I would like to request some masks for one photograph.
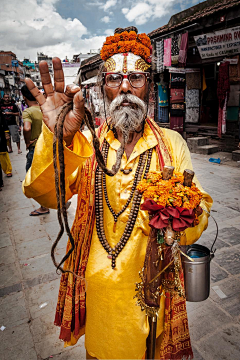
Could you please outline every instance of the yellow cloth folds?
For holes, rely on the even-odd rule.
[[[146,315],[136,303],[135,294],[135,285],[139,280],[139,274],[144,262],[147,241],[150,229],[148,225],[148,216],[147,212],[140,210],[132,233],[124,249],[116,259],[116,270],[111,269],[111,261],[107,258],[107,254],[99,241],[96,230],[96,223],[94,226],[90,251],[86,273],[86,304],[87,312],[85,332],[85,345],[89,354],[100,359],[141,359],[146,349],[146,340],[149,331],[149,327]],[[32,166],[27,175],[23,185],[23,190],[27,197],[32,197],[43,206],[56,208],[56,201],[54,183],[54,174],[52,160],[52,147],[53,135],[44,125],[43,132],[37,143]],[[146,122],[142,137],[135,146],[131,155],[127,160],[125,152],[120,167],[124,169],[132,168],[132,172],[127,175],[120,171],[113,177],[106,176],[106,182],[109,201],[115,212],[119,212],[125,204],[130,194],[140,154],[150,148],[154,148],[151,162],[150,171],[160,171],[155,147],[158,143],[150,127]],[[82,134],[77,133],[73,141],[73,152],[65,148],[66,182],[67,199],[78,192],[78,188],[80,181],[80,169],[87,156],[91,156],[92,151],[90,145]],[[192,165],[189,151],[185,142],[177,132],[167,129],[162,129],[163,135],[170,150],[172,161],[166,153],[166,149],[162,143],[161,150],[165,165],[173,165],[177,171],[182,172],[186,169],[192,169]],[[118,219],[115,233],[113,229],[114,219],[104,199],[104,226],[106,237],[112,247],[119,241],[124,231],[130,212],[131,204]],[[182,240],[182,244],[192,244],[200,237],[202,232],[207,227],[208,217],[204,212],[200,218],[199,226],[186,230],[186,235]],[[108,169],[115,163],[117,149],[121,145],[110,130],[105,137],[110,146],[107,162]],[[162,295],[158,320],[157,337],[162,334],[164,323],[164,305],[165,299]],[[208,211],[211,207],[212,199],[201,187],[196,178],[194,180],[203,193],[202,207]],[[73,345],[76,341],[72,339],[67,345]]]
[[[0,152],[0,161],[2,169],[3,170],[5,174],[9,174],[12,173],[12,167],[9,155],[7,152]]]
[[[36,144],[32,165],[27,174],[22,186],[25,195],[30,198],[33,198],[43,206],[57,209],[57,203],[55,189],[53,159],[53,135],[43,122],[43,130]],[[78,175],[85,160],[92,155],[93,151],[91,146],[85,137],[81,132],[77,132],[74,138],[73,152],[66,147],[64,150],[65,161],[67,164],[65,172],[66,190],[66,202],[74,194],[76,194],[78,188],[77,183],[79,180]]]

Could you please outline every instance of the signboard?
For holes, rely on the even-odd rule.
[[[224,61],[222,62],[229,62],[230,65],[237,65],[238,63],[238,58],[232,58],[234,59],[226,58],[222,60]]]
[[[194,73],[198,72],[198,73],[200,72],[200,68],[184,68],[186,69],[181,68],[169,67],[168,69],[170,73],[180,73],[184,74],[189,73]]]
[[[11,63],[12,67],[18,67],[18,60],[12,60]]]
[[[197,36],[194,36],[194,39],[198,48],[201,58],[204,59],[215,57],[219,57],[229,55],[234,55],[240,53],[240,26],[238,27],[230,28],[210,33]]]
[[[76,63],[62,62],[62,67],[65,68],[63,67],[67,68],[65,67],[71,68],[72,67],[79,68],[80,67],[80,63]]]

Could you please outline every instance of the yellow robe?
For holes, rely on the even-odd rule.
[[[95,223],[86,273],[86,304],[87,312],[85,332],[85,345],[89,354],[100,359],[141,359],[146,349],[146,340],[149,330],[147,317],[136,304],[135,293],[135,283],[139,281],[139,272],[143,265],[148,235],[150,230],[148,223],[148,215],[145,211],[139,210],[138,217],[129,241],[116,260],[116,270],[112,270],[110,261],[98,238]],[[43,206],[56,208],[56,202],[52,158],[52,133],[43,125],[43,132],[37,143],[32,166],[26,176],[23,186],[23,191],[27,197],[32,197]],[[115,212],[119,212],[128,199],[131,189],[140,154],[157,145],[156,139],[150,127],[146,123],[143,136],[136,145],[128,160],[124,153],[121,164],[121,168],[130,168],[134,169],[127,176],[120,171],[113,177],[106,177],[107,190],[110,203]],[[66,181],[67,199],[78,192],[79,183],[81,180],[79,175],[85,159],[91,155],[91,147],[82,134],[76,133],[73,142],[73,152],[65,147]],[[172,162],[165,158],[165,165],[173,165],[176,170],[181,172],[185,169],[192,169],[190,154],[185,142],[178,133],[167,129],[162,129],[168,143],[172,158]],[[111,247],[117,243],[123,233],[130,211],[131,203],[117,221],[116,233],[113,232],[114,219],[104,200],[104,225],[106,236]],[[186,230],[186,236],[180,240],[182,244],[192,244],[198,239],[207,226],[208,219],[207,214],[203,212],[198,226]],[[109,169],[116,161],[116,152],[120,144],[111,131],[104,136],[110,145],[107,164]],[[164,322],[164,297],[162,297],[158,320],[157,337],[162,333]],[[199,183],[195,177],[194,181],[203,192],[202,207],[209,211],[213,200],[201,187]],[[159,170],[156,152],[154,148],[150,167],[150,171]],[[73,344],[74,340],[69,345]]]

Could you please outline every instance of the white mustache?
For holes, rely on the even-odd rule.
[[[137,96],[130,94],[123,94],[125,95],[120,95],[115,98],[111,103],[109,107],[109,110],[110,114],[112,113],[118,108],[125,102],[127,102],[131,104],[137,105],[137,107],[141,109],[145,114],[146,110],[146,105],[143,100],[139,99]]]

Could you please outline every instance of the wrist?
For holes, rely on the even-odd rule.
[[[66,147],[70,147],[72,145],[74,136],[75,136],[75,132],[74,134],[64,137],[63,140],[65,141]]]

